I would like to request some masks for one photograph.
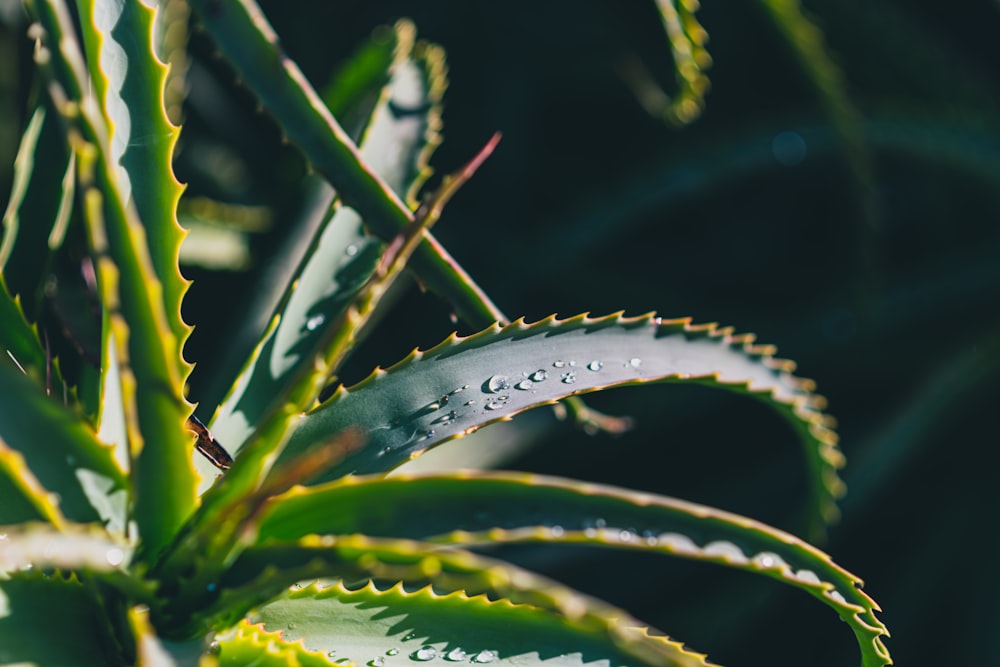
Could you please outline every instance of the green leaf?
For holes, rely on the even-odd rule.
[[[601,661],[617,666],[642,664],[606,638],[568,620],[529,605],[515,605],[505,600],[491,601],[484,595],[471,597],[460,591],[442,595],[427,587],[409,593],[400,583],[384,590],[370,583],[354,591],[338,582],[328,585],[297,586],[250,614],[248,621],[241,621],[238,632],[249,632],[249,620],[273,631],[272,638],[292,645],[299,644],[328,657],[330,661],[349,661],[358,666],[409,667],[415,661],[442,661],[490,665],[505,667],[539,664],[570,667]],[[227,664],[228,643],[221,641],[222,663]]]
[[[178,266],[179,249],[185,233],[176,219],[177,206],[183,188],[174,175],[171,163],[179,132],[166,115],[164,97],[169,68],[155,54],[154,10],[141,1],[123,2],[116,0],[82,0],[80,12],[90,20],[84,26],[83,34],[88,56],[89,73],[102,107],[108,128],[111,152],[107,159],[116,166],[122,199],[134,203],[147,237],[156,241],[148,246],[153,269],[162,290],[162,298],[168,321],[176,339],[182,345],[192,329],[181,320],[180,305],[189,282],[181,276]],[[180,376],[186,378],[191,368],[178,353],[176,362]]]
[[[102,622],[104,615],[87,590],[75,577],[52,576],[29,572],[14,574],[8,578],[0,576],[0,665],[41,665],[85,667],[107,667],[110,658],[103,652],[110,641],[108,629]],[[48,640],[39,634],[47,629],[57,633],[58,641]]]
[[[385,472],[436,445],[531,408],[558,401],[575,394],[618,386],[654,382],[694,382],[747,394],[770,404],[796,428],[804,444],[812,488],[808,514],[817,523],[836,517],[835,499],[843,492],[836,470],[844,463],[829,418],[821,412],[824,400],[812,393],[812,383],[792,375],[792,363],[773,358],[774,348],[753,344],[753,337],[708,325],[692,326],[689,320],[663,320],[652,315],[626,319],[619,314],[598,318],[582,316],[558,321],[554,316],[530,325],[519,321],[505,327],[497,326],[466,338],[453,336],[428,351],[416,351],[387,370],[378,369],[364,381],[350,388],[341,387],[330,400],[306,416],[282,455],[288,457],[354,425],[366,429],[368,445],[321,478],[326,480],[351,473]]]
[[[50,362],[38,338],[35,328],[28,324],[19,299],[12,298],[7,289],[3,275],[0,275],[0,346],[6,354],[7,359],[0,359],[0,364],[7,366],[15,366],[34,381],[37,386],[45,386],[48,373],[53,373],[53,385],[62,384],[58,376],[58,370]]]
[[[258,538],[262,544],[272,540],[291,541],[309,534],[355,534],[413,539],[455,546],[482,546],[512,542],[539,542],[595,545],[652,552],[710,562],[767,576],[804,590],[832,608],[851,627],[858,640],[866,667],[888,664],[888,653],[882,641],[889,633],[875,615],[878,605],[860,590],[862,581],[831,561],[829,556],[794,536],[748,518],[680,500],[616,488],[520,473],[469,471],[447,475],[375,477],[348,477],[320,487],[298,488],[274,499],[260,522]]]
[[[21,297],[31,321],[39,321],[44,273],[52,250],[60,244],[69,220],[74,192],[72,175],[73,163],[66,145],[65,133],[51,104],[40,104],[35,110],[22,138],[14,166],[15,174],[12,194],[3,217],[3,242],[0,248],[0,266],[10,295]]]
[[[329,326],[340,318],[375,269],[385,247],[380,240],[365,233],[360,216],[350,207],[337,206],[319,230],[261,341],[216,413],[211,425],[214,433],[235,455],[269,410],[293,389],[292,382],[301,382],[324,343]],[[429,154],[437,144],[441,95],[446,84],[440,50],[424,44],[414,45],[404,28],[397,39],[400,46],[388,85],[369,122],[361,150],[368,163],[396,191],[405,196],[426,180]],[[421,113],[399,113],[397,109],[423,109]]]
[[[216,642],[220,667],[243,667],[250,664],[256,667],[327,667],[336,664],[322,653],[311,651],[303,646],[301,642],[286,641],[280,632],[267,632],[260,626],[241,622],[234,630]]]
[[[431,545],[403,540],[379,540],[357,535],[338,537],[307,537],[294,543],[259,546],[245,551],[212,591],[196,590],[182,592],[182,615],[168,616],[165,623],[179,624],[179,633],[189,633],[202,624],[220,625],[234,622],[244,613],[282,592],[293,582],[325,577],[400,582],[406,585],[431,585],[440,593],[463,591],[473,596],[483,593],[540,609],[592,635],[600,635],[630,656],[648,664],[705,665],[704,655],[684,649],[680,644],[662,637],[651,637],[638,622],[623,611],[516,567],[467,552],[453,550],[434,552]]]
[[[704,97],[709,87],[709,81],[705,73],[712,61],[705,47],[708,40],[708,34],[693,15],[699,7],[697,0],[655,0],[667,35],[673,60],[678,92],[672,97],[664,92],[638,59],[626,61],[620,69],[625,80],[632,88],[638,100],[650,114],[677,125],[685,125],[695,120],[700,114],[704,106]]]
[[[38,22],[36,60],[47,77],[51,98],[74,131],[81,194],[101,297],[108,319],[105,329],[113,344],[113,358],[104,359],[102,372],[113,372],[117,362],[132,465],[134,518],[148,554],[155,554],[165,545],[193,510],[196,502],[195,475],[190,456],[191,440],[183,426],[191,409],[184,399],[179,347],[164,308],[162,284],[157,279],[141,222],[120,188],[121,178],[114,164],[104,120],[89,93],[89,81],[77,43],[71,38],[74,28],[68,10],[61,2],[33,0],[27,4]],[[137,57],[147,55],[139,47]]]
[[[11,450],[18,453],[26,469],[30,471],[45,491],[58,494],[58,507],[63,516],[73,521],[85,522],[98,521],[109,522],[116,530],[123,531],[125,523],[125,477],[114,460],[110,449],[98,442],[89,426],[83,419],[44,395],[41,389],[9,364],[0,364],[0,395],[5,397],[0,403],[0,440]]]
[[[222,4],[209,0],[194,0],[190,3],[198,12],[202,22],[218,43],[221,51],[233,64],[242,78],[260,99],[295,145],[299,147],[314,166],[336,189],[344,203],[356,209],[372,231],[387,241],[399,234],[414,218],[404,203],[379,176],[365,164],[357,148],[295,64],[281,49],[276,35],[257,4],[251,0]],[[451,302],[459,315],[473,326],[482,327],[507,319],[431,234],[425,233],[424,241],[414,255],[412,267],[425,285]]]

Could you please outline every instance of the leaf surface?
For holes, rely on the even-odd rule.
[[[220,407],[212,423],[212,431],[235,454],[274,404],[276,398],[284,397],[310,367],[323,344],[325,330],[341,316],[376,268],[385,246],[378,238],[369,235],[363,228],[360,216],[348,206],[336,205],[320,229],[261,341]],[[373,114],[360,149],[369,166],[382,176],[393,189],[405,196],[426,179],[428,154],[437,145],[441,94],[446,83],[440,49],[423,44],[415,46],[405,28],[399,28],[399,50],[386,88]],[[418,109],[417,114],[398,110]]]
[[[796,537],[745,517],[672,498],[568,480],[518,473],[467,471],[444,475],[376,477],[348,477],[320,487],[298,487],[275,499],[260,523],[258,539],[264,544],[270,540],[290,541],[311,533],[348,534],[406,538],[464,547],[516,542],[583,544],[644,551],[710,562],[767,576],[804,590],[832,608],[854,630],[867,667],[888,664],[888,654],[882,640],[889,633],[875,614],[880,607],[860,589],[862,580],[832,562],[829,556]]]
[[[426,587],[410,593],[398,584],[383,590],[370,583],[361,588],[351,589],[338,582],[328,585],[297,586],[250,614],[249,619],[280,636],[286,642],[300,642],[337,664],[376,665],[383,667],[410,667],[413,662],[454,662],[501,667],[539,665],[573,667],[598,661],[617,666],[642,664],[602,635],[529,605],[515,605],[505,600],[491,601],[484,594],[471,597],[460,591],[441,595]],[[222,652],[224,662],[227,646],[223,641]]]
[[[183,426],[191,408],[184,399],[179,344],[164,307],[163,286],[156,274],[145,232],[117,168],[104,117],[93,98],[68,10],[59,2],[30,1],[29,7],[39,24],[36,58],[47,75],[51,97],[73,130],[82,200],[100,293],[107,318],[104,334],[111,337],[113,357],[102,360],[102,372],[118,374],[132,465],[133,510],[140,535],[150,553],[156,554],[169,540],[196,506],[195,475],[190,456],[191,439]],[[150,33],[139,31],[133,38],[135,58],[152,57]]]
[[[111,450],[97,440],[88,424],[80,417],[43,394],[42,390],[10,364],[0,364],[0,394],[5,398],[0,403],[0,441],[18,456],[4,455],[5,461],[14,461],[12,470],[27,469],[45,492],[58,494],[58,510],[68,519],[81,522],[106,521],[118,529],[124,529],[126,480],[113,458]]]
[[[361,580],[401,581],[406,585],[431,585],[440,593],[464,591],[472,595],[486,593],[543,610],[588,633],[601,636],[635,659],[650,665],[671,664],[690,666],[705,665],[704,655],[685,649],[677,642],[649,635],[638,622],[623,611],[516,567],[462,551],[433,551],[432,545],[404,540],[379,540],[356,535],[335,538],[310,536],[293,543],[254,547],[244,552],[211,591],[200,590],[184,591],[183,608],[199,610],[167,621],[180,624],[180,633],[189,632],[205,622],[212,625],[237,622],[236,613],[243,614],[280,593],[297,581],[328,577]]]
[[[844,463],[830,419],[821,410],[824,400],[812,393],[812,383],[793,376],[791,363],[773,358],[774,348],[753,344],[753,336],[739,335],[712,325],[693,326],[689,320],[663,320],[653,315],[629,318],[617,314],[596,319],[582,315],[562,321],[551,317],[531,325],[519,321],[505,327],[496,326],[464,339],[454,335],[429,351],[416,351],[387,370],[378,369],[352,388],[341,387],[330,400],[306,416],[281,456],[289,457],[353,425],[366,429],[368,444],[321,478],[326,480],[347,474],[385,472],[434,446],[523,411],[580,393],[618,386],[657,382],[694,382],[747,394],[766,402],[787,419],[802,437],[811,483],[810,519],[819,524],[836,516],[835,500],[843,490],[836,470]]]
[[[106,629],[99,620],[104,616],[84,586],[74,578],[66,578],[60,575],[48,576],[32,573],[18,573],[9,578],[0,577],[0,665],[44,665],[72,667],[106,667],[109,663],[104,651],[104,642],[109,640]],[[49,629],[58,632],[58,641],[40,639],[41,629]]]

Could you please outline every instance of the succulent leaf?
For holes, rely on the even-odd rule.
[[[792,363],[773,358],[773,347],[753,344],[753,338],[711,325],[693,326],[689,320],[662,320],[652,314],[629,319],[617,314],[596,319],[583,315],[562,321],[551,317],[531,325],[519,321],[505,327],[496,326],[464,339],[454,335],[429,351],[416,351],[387,370],[379,369],[352,388],[341,387],[328,402],[308,414],[290,440],[283,456],[291,456],[328,436],[354,425],[364,425],[369,439],[366,447],[329,472],[323,479],[354,473],[362,474],[389,470],[431,447],[517,413],[580,393],[622,385],[655,382],[696,382],[744,393],[769,403],[795,427],[803,440],[812,486],[811,519],[828,521],[836,516],[835,498],[843,492],[836,470],[844,463],[830,419],[822,413],[823,399],[812,393],[812,382],[794,377]]]
[[[191,626],[228,618],[228,624],[239,620],[231,614],[246,612],[278,594],[297,581],[328,577],[362,581],[367,580],[402,582],[406,585],[430,585],[439,593],[462,591],[474,595],[485,593],[544,610],[590,633],[600,635],[637,660],[650,664],[705,665],[704,656],[663,637],[652,638],[638,622],[623,611],[516,567],[467,552],[452,550],[434,552],[432,545],[404,540],[376,539],[355,535],[338,537],[308,536],[293,543],[258,546],[243,552],[209,596],[204,590],[184,591],[196,596],[198,614],[181,618],[167,618],[167,622]]]
[[[347,534],[406,538],[464,547],[528,541],[567,544],[585,544],[663,553],[678,557],[702,560],[761,574],[802,589],[834,609],[854,630],[867,665],[887,665],[888,654],[882,641],[888,630],[875,616],[880,607],[861,590],[861,580],[832,562],[829,556],[796,537],[746,517],[671,498],[567,480],[519,473],[467,471],[446,475],[375,477],[347,477],[320,487],[299,487],[274,499],[260,521],[258,538],[262,544],[270,540],[291,541],[310,533]]]
[[[7,289],[12,296],[20,296],[30,321],[38,322],[43,277],[51,250],[58,246],[69,220],[74,192],[73,163],[65,142],[65,134],[57,114],[51,107],[51,103],[41,103],[36,108],[23,135],[14,165],[15,177],[11,196],[3,218],[3,241],[0,247],[0,263]]]
[[[618,666],[641,664],[605,637],[575,623],[528,605],[515,605],[506,600],[491,601],[486,595],[470,596],[460,591],[442,595],[427,587],[409,592],[400,583],[384,590],[369,582],[364,587],[352,589],[339,582],[323,585],[296,586],[249,615],[255,626],[244,620],[238,626],[244,633],[256,626],[261,633],[270,628],[282,641],[299,643],[327,657],[331,663],[392,667],[407,667],[415,661],[440,661],[502,666],[540,664],[570,667],[602,661]],[[224,664],[228,645],[224,639],[220,644]],[[691,656],[681,656],[682,665]]]
[[[77,42],[71,38],[73,26],[68,10],[61,2],[40,0],[27,3],[38,23],[36,60],[46,74],[52,100],[69,125],[77,158],[78,177],[100,294],[108,319],[104,334],[111,337],[120,382],[132,464],[133,513],[145,546],[152,555],[163,547],[193,510],[195,505],[195,475],[190,456],[191,441],[183,427],[190,410],[184,398],[178,341],[167,320],[161,284],[155,274],[144,228],[122,190],[102,114],[98,114]],[[108,374],[116,369],[106,358],[101,370]]]
[[[0,394],[5,398],[0,403],[0,442],[18,456],[8,453],[3,458],[16,470],[24,466],[46,492],[59,494],[58,511],[68,519],[81,522],[106,521],[119,530],[124,529],[126,481],[109,448],[99,443],[89,425],[82,418],[43,394],[42,390],[10,364],[0,364]]]
[[[212,420],[212,431],[236,453],[277,399],[291,392],[293,382],[300,382],[324,344],[324,333],[340,318],[373,273],[385,246],[380,240],[367,234],[357,213],[348,206],[336,206],[321,227],[273,317],[273,323],[259,343]],[[361,153],[369,166],[387,180],[388,185],[404,197],[426,180],[428,155],[437,144],[441,96],[445,83],[440,50],[421,43],[415,52],[410,30],[404,26],[397,29],[399,48],[386,89],[374,111],[361,144]],[[399,107],[425,109],[417,114],[398,114]]]
[[[369,228],[384,240],[389,241],[403,230],[413,217],[404,203],[383,180],[365,165],[357,148],[295,64],[281,49],[277,35],[254,0],[242,0],[237,3],[219,4],[209,0],[194,0],[190,3],[198,12],[203,23],[248,85],[317,170],[336,188],[343,202],[357,210]],[[429,232],[414,255],[412,267],[425,285],[451,302],[459,315],[473,326],[484,327],[495,321],[508,320]]]
[[[101,623],[102,614],[90,591],[74,577],[58,574],[51,576],[29,571],[0,577],[0,664],[55,665],[76,665],[80,667],[106,667],[110,661],[104,650],[108,640],[107,628]],[[58,631],[58,641],[47,641],[39,635],[40,629],[53,629]]]

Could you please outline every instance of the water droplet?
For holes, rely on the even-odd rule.
[[[618,536],[621,541],[628,542],[633,539],[634,535],[631,531],[627,530],[621,530]]]
[[[813,571],[805,569],[801,569],[795,573],[795,577],[798,581],[809,584],[821,584],[821,581],[818,575]]]
[[[762,568],[768,569],[773,568],[779,568],[787,566],[787,563],[776,553],[766,551],[756,554],[751,560],[757,565]]]
[[[510,389],[511,385],[510,379],[506,376],[500,375],[494,375],[488,380],[487,385],[488,391],[492,393],[496,393]]]
[[[486,410],[498,410],[503,408],[506,406],[506,402],[494,399],[488,401],[484,406]]]
[[[475,404],[475,400],[469,400],[463,404],[466,408]]]
[[[631,358],[628,362],[628,366],[632,367],[633,368],[637,368],[641,366],[642,361],[641,359],[636,357],[637,358]]]
[[[426,440],[431,438],[435,435],[435,431],[432,429],[428,429],[421,434],[419,438],[420,441]]]
[[[287,624],[287,629],[292,630],[293,630],[296,628],[296,624],[293,622],[291,622]]]
[[[459,662],[463,661],[468,657],[466,653],[462,648],[456,648],[449,651],[445,657],[446,660],[454,662]]]
[[[376,656],[366,664],[370,667],[384,667],[385,663],[385,658],[382,656]]]
[[[592,360],[587,366],[588,370],[596,372],[601,370],[603,367],[603,362],[596,360]]]
[[[434,424],[446,425],[454,421],[458,416],[456,411],[453,410],[445,414],[430,422]]]
[[[561,381],[566,384],[570,384],[575,383],[576,379],[576,373],[571,371],[563,373],[561,377]]]
[[[336,654],[336,650],[329,650],[327,654],[327,657],[334,657]]]
[[[487,650],[481,651],[472,658],[472,662],[477,663],[489,663],[494,661],[497,659],[497,655],[495,651]]]
[[[398,648],[392,647],[394,648],[391,648],[386,651],[386,655],[391,656],[395,656],[399,654],[400,650]]]
[[[207,649],[208,654],[213,656],[217,656],[221,654],[221,644],[217,641],[213,641],[209,644],[208,651]]]
[[[314,331],[324,324],[325,316],[321,315],[316,315],[309,318],[306,323],[306,328],[310,331]]]
[[[107,561],[109,565],[116,567],[124,561],[125,555],[124,551],[119,548],[115,547],[108,550],[105,555]]]
[[[566,366],[565,362],[561,360],[557,360],[552,363],[553,367],[558,368],[562,368]]]
[[[345,249],[345,254],[348,256],[354,256],[358,254],[359,250],[358,246],[355,244],[349,244]]]
[[[334,661],[334,664],[343,667],[354,664],[354,661],[348,658],[341,658]]]
[[[521,381],[515,385],[515,388],[519,390],[530,390],[533,386],[533,382],[527,379]]]
[[[535,382],[540,382],[545,381],[548,377],[548,372],[543,369],[539,369],[529,375],[529,379]]]
[[[425,645],[412,653],[410,657],[414,660],[421,661],[430,661],[437,657],[437,651],[433,646]]]
[[[451,396],[459,393],[469,388],[469,384],[466,384],[451,391],[448,395]]]
[[[429,412],[438,410],[442,407],[441,402],[437,401],[433,401],[426,406],[425,410]]]
[[[550,528],[551,535],[554,537],[560,537],[564,535],[565,529],[561,526],[557,525]]]

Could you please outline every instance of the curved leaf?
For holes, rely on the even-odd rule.
[[[372,275],[386,245],[363,230],[361,217],[350,207],[337,206],[321,227],[273,317],[273,325],[267,330],[211,422],[213,432],[235,454],[274,404],[290,390],[290,384],[310,368],[324,341],[324,331],[343,314],[359,290]],[[360,150],[369,165],[396,191],[405,196],[424,182],[428,173],[427,162],[430,153],[439,142],[440,102],[445,83],[441,50],[421,44],[415,52],[412,31],[400,28],[398,34],[399,47],[388,84],[372,116]],[[418,113],[400,111],[418,109]]]
[[[72,175],[73,162],[66,145],[66,137],[57,115],[50,104],[40,104],[35,110],[24,133],[14,164],[15,177],[11,196],[3,216],[3,242],[0,246],[0,265],[9,293],[13,296],[20,295],[32,322],[39,319],[38,308],[47,256],[54,245],[58,245],[69,219],[74,192]]]
[[[68,519],[81,522],[108,521],[116,529],[123,530],[125,522],[125,477],[115,462],[110,449],[98,442],[89,426],[79,417],[43,394],[41,389],[9,364],[0,363],[0,393],[4,398],[0,403],[0,441],[19,455],[19,465],[30,471],[45,491],[58,494],[58,510]]]
[[[191,409],[184,399],[178,340],[169,324],[162,297],[163,288],[156,275],[143,227],[122,189],[103,117],[97,111],[78,46],[71,37],[74,27],[66,6],[55,0],[33,0],[27,4],[38,21],[36,60],[48,76],[50,93],[59,110],[79,136],[75,146],[84,207],[101,297],[109,320],[105,330],[113,343],[113,356],[120,379],[132,466],[134,515],[141,537],[152,554],[160,550],[192,512],[196,503],[194,471],[190,456],[191,440],[183,426]],[[101,369],[105,374],[116,371],[112,359],[105,359]]]
[[[101,621],[104,616],[87,589],[77,579],[31,573],[19,573],[9,578],[0,577],[0,665],[71,665],[81,667],[106,667],[109,663],[104,648],[110,640],[108,629]],[[44,628],[56,629],[59,633],[57,642],[40,638],[39,631]]]
[[[169,68],[155,54],[154,11],[142,1],[122,2],[115,0],[82,0],[80,12],[90,20],[84,24],[83,36],[88,55],[89,74],[101,103],[108,129],[111,149],[108,160],[116,168],[122,200],[133,203],[148,237],[157,241],[148,247],[153,269],[162,290],[162,298],[168,321],[176,339],[182,345],[192,330],[181,318],[180,305],[189,283],[181,276],[178,266],[179,248],[186,233],[177,222],[176,211],[183,188],[174,175],[171,163],[180,129],[167,118],[164,97]],[[185,379],[192,367],[177,354],[178,374]]]
[[[651,637],[638,622],[623,611],[516,567],[467,552],[454,550],[434,552],[432,545],[404,540],[379,540],[362,536],[324,537],[310,536],[293,543],[253,547],[242,554],[218,583],[208,589],[182,590],[177,609],[168,609],[163,627],[177,627],[178,634],[190,634],[200,626],[233,623],[246,612],[272,598],[297,581],[326,577],[401,582],[405,585],[431,585],[441,593],[464,591],[472,595],[483,593],[504,598],[515,604],[526,604],[546,611],[591,634],[603,636],[625,653],[649,665],[705,665],[704,655],[687,650],[678,643],[662,637]]]
[[[426,587],[410,593],[399,583],[383,591],[370,582],[360,589],[348,589],[341,581],[328,585],[295,586],[279,598],[250,613],[249,620],[275,632],[283,641],[298,643],[329,658],[331,663],[391,667],[410,667],[414,661],[439,661],[494,665],[498,667],[541,665],[571,667],[601,661],[618,666],[641,664],[603,636],[532,606],[511,604],[508,600],[491,601],[485,594],[471,597],[460,591],[442,595]],[[222,657],[226,663],[227,643],[221,641]],[[247,628],[248,621],[242,621],[240,628]]]
[[[748,518],[676,499],[604,486],[520,473],[469,471],[444,475],[376,477],[347,477],[320,487],[296,488],[276,498],[261,519],[258,540],[290,541],[311,533],[349,534],[416,539],[445,545],[474,546],[526,541],[596,545],[656,552],[715,563],[768,576],[802,589],[834,609],[856,634],[866,667],[889,664],[888,653],[882,641],[889,633],[875,615],[878,605],[860,589],[862,580],[832,562],[829,556],[794,536]]]
[[[258,5],[251,0],[220,4],[210,0],[192,0],[191,4],[198,12],[201,20],[245,81],[311,163],[337,190],[344,203],[355,208],[372,231],[387,241],[399,234],[414,217],[404,203],[363,161],[358,150],[296,65],[281,49],[278,38]],[[425,232],[424,240],[414,254],[412,267],[426,286],[451,302],[459,315],[473,326],[481,327],[507,319],[429,232]]]
[[[0,527],[0,573],[36,569],[53,569],[95,572],[108,572],[117,570],[130,558],[130,548],[122,542],[112,539],[103,529],[93,525],[70,524],[57,530],[46,524],[35,524],[28,523],[9,527]]]
[[[525,410],[564,399],[575,394],[617,386],[655,382],[695,382],[748,394],[769,403],[797,429],[804,444],[812,485],[811,517],[828,521],[836,516],[835,498],[843,492],[836,470],[844,463],[829,418],[821,412],[824,400],[812,393],[813,383],[792,376],[793,364],[773,358],[774,348],[753,344],[753,338],[711,325],[693,326],[688,319],[666,320],[650,315],[627,319],[618,314],[600,318],[578,317],[557,321],[554,316],[530,325],[519,321],[505,327],[497,326],[466,338],[452,337],[428,351],[416,351],[386,371],[380,369],[352,388],[340,388],[329,401],[306,416],[292,437],[282,456],[291,456],[353,425],[367,429],[368,444],[322,478],[389,470],[429,448]]]

